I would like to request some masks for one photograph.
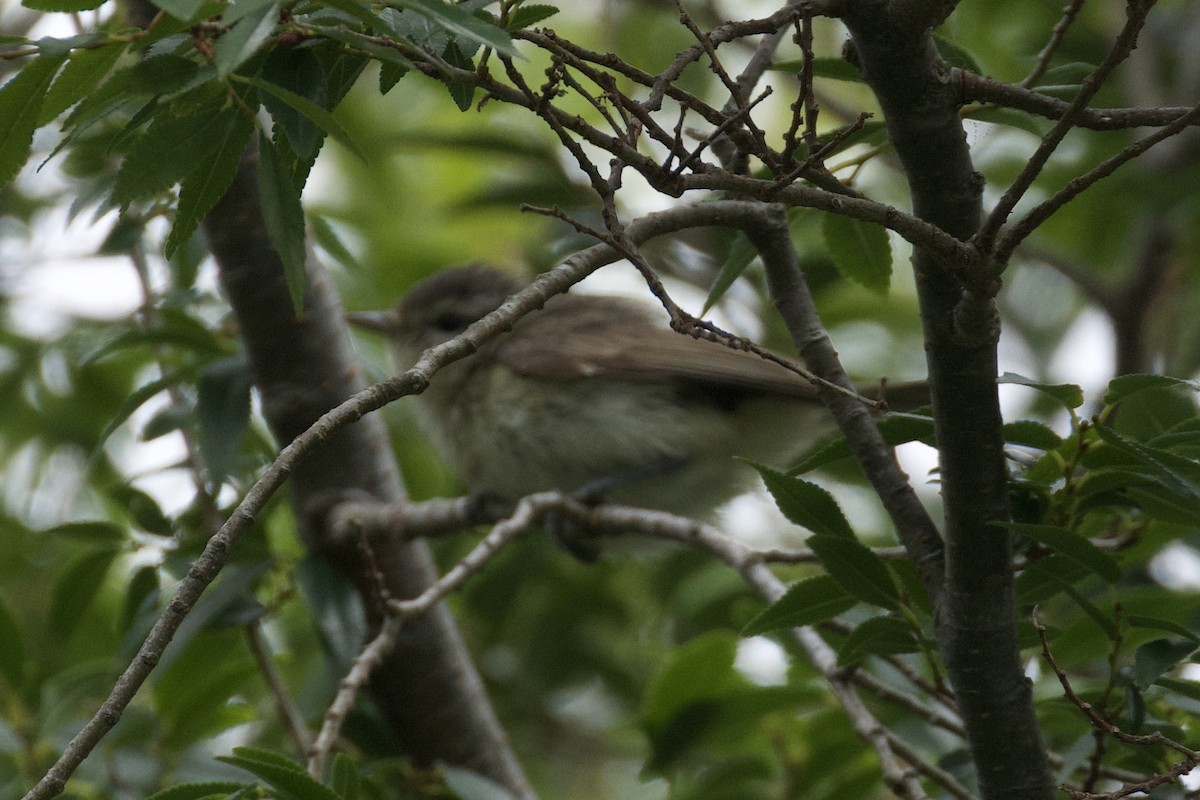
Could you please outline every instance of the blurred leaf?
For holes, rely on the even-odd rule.
[[[890,610],[898,607],[899,592],[884,562],[867,547],[856,540],[839,536],[815,535],[807,538],[806,543],[817,555],[829,573],[847,592],[861,600]]]
[[[40,55],[25,64],[18,74],[0,88],[0,189],[8,184],[26,163],[47,91],[59,68],[66,59],[66,52],[56,56]]]
[[[1200,644],[1200,636],[1189,629],[1177,623],[1167,620],[1139,615],[1125,615],[1123,619],[1124,623],[1135,628],[1157,630],[1175,634]]]
[[[358,267],[357,260],[325,216],[317,214],[312,216],[310,225],[315,243],[335,260],[337,264],[345,268],[352,269]]]
[[[103,549],[116,551],[124,548],[128,541],[127,533],[124,528],[113,523],[104,521],[82,521],[61,524],[45,530],[45,534],[72,540],[87,545],[98,546]]]
[[[980,75],[985,74],[975,58],[961,46],[947,38],[935,34],[933,38],[940,55],[952,66],[968,70]]]
[[[1073,384],[1060,384],[1056,385],[1037,382],[1016,374],[1006,372],[997,379],[998,384],[1012,384],[1026,386],[1041,392],[1053,398],[1068,409],[1074,409],[1080,407],[1084,401],[1082,388]]]
[[[1,597],[0,599],[0,641],[3,645],[0,649],[0,675],[4,678],[14,695],[20,690],[24,682],[25,663],[26,659],[24,636],[19,623]]]
[[[174,525],[162,511],[155,500],[148,493],[126,484],[113,487],[108,490],[108,495],[112,501],[122,508],[131,520],[143,530],[162,536],[171,536],[174,532]]]
[[[226,781],[222,782],[190,783],[174,786],[155,793],[145,800],[205,800],[209,798],[224,798],[242,789],[244,784]]]
[[[1135,653],[1134,674],[1136,685],[1144,690],[1165,674],[1196,652],[1198,645],[1194,639],[1182,640],[1157,639],[1138,647]]]
[[[1200,683],[1193,681],[1164,677],[1160,677],[1154,681],[1154,685],[1160,686],[1172,692],[1196,701],[1200,701]]]
[[[173,386],[177,385],[192,375],[193,371],[189,369],[178,369],[171,372],[157,380],[153,381],[140,387],[130,394],[116,414],[109,421],[99,435],[98,447],[104,443],[132,414],[144,405],[147,401]]]
[[[283,264],[286,281],[297,318],[303,313],[306,282],[306,256],[305,221],[300,194],[284,161],[276,151],[275,145],[264,135],[259,135],[259,151],[260,163],[257,172],[263,218],[270,239]]]
[[[868,655],[887,655],[920,652],[920,647],[909,625],[902,620],[892,617],[879,616],[871,618],[858,625],[842,643],[838,650],[838,666],[847,666],[858,662]]]
[[[842,81],[857,82],[861,83],[863,80],[857,68],[843,58],[837,57],[821,57],[812,59],[812,74],[816,77]],[[786,60],[775,62],[771,66],[771,70],[792,72],[798,74],[803,70],[803,60]]]
[[[93,603],[117,554],[110,550],[96,550],[87,552],[76,558],[63,574],[55,586],[50,611],[49,624],[59,641],[68,640]]]
[[[310,556],[299,562],[294,569],[294,577],[311,611],[312,624],[316,627],[321,643],[339,675],[348,670],[366,636],[366,623],[359,597],[345,577],[334,569],[326,559]]]
[[[148,600],[157,596],[159,588],[159,582],[157,568],[150,566],[143,566],[137,570],[129,581],[127,589],[120,621],[121,629],[124,632],[129,630],[145,607]]]
[[[992,124],[1001,125],[1024,131],[1040,138],[1045,132],[1046,123],[1042,122],[1026,113],[1013,109],[990,105],[968,107],[963,114],[965,119]]]
[[[674,651],[647,688],[641,713],[646,727],[651,731],[661,730],[670,720],[685,709],[702,701],[722,696],[742,682],[733,667],[736,654],[736,639],[726,633],[714,631],[700,636],[680,646]]]
[[[219,360],[208,365],[201,371],[197,387],[197,406],[196,411],[200,437],[200,447],[213,482],[220,483],[230,474],[236,463],[241,441],[249,424],[251,380],[247,364],[239,357]]]
[[[343,800],[359,800],[362,795],[361,783],[355,763],[349,756],[342,752],[338,752],[333,755],[331,784],[334,792]]]
[[[246,563],[231,563],[222,570],[219,580],[204,593],[184,620],[162,656],[158,667],[161,671],[171,666],[196,637],[207,630],[216,630],[232,626],[239,627],[262,617],[266,610],[255,596],[253,590],[257,583],[271,566],[271,561],[263,559]]]
[[[751,464],[759,473],[781,512],[792,522],[819,534],[826,534],[853,539],[854,534],[836,501],[830,493],[821,487],[798,478],[793,478],[759,464]]]
[[[1003,527],[1032,540],[1048,546],[1058,553],[1079,563],[1100,576],[1109,583],[1115,583],[1121,579],[1121,569],[1113,558],[1099,549],[1084,537],[1076,533],[1056,526],[1036,524],[1014,523],[998,523]]]
[[[1039,91],[1042,87],[1053,86],[1061,86],[1065,84],[1073,85],[1077,88],[1087,76],[1095,70],[1095,65],[1081,62],[1071,62],[1048,69],[1041,77],[1035,86]]]
[[[877,426],[886,443],[892,447],[912,441],[931,441],[934,434],[933,417],[916,414],[890,412],[877,422]],[[852,455],[844,438],[839,435],[827,442],[818,446],[787,471],[788,475],[797,475]]]
[[[193,22],[206,0],[153,0],[154,4],[181,21],[186,22]]]
[[[478,773],[464,768],[443,764],[441,770],[448,788],[461,800],[516,800],[516,798],[502,786]]]
[[[886,230],[880,226],[832,213],[826,213],[822,221],[825,244],[837,268],[841,274],[873,292],[885,294],[889,288],[892,269],[892,251]]]
[[[802,580],[792,585],[781,598],[750,620],[741,631],[741,636],[753,636],[781,629],[811,625],[830,619],[852,608],[857,602],[838,582],[828,575],[822,575]]]

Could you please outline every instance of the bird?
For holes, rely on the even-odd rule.
[[[554,297],[467,357],[440,369],[416,401],[418,421],[437,451],[473,493],[513,500],[536,492],[555,490],[707,520],[725,502],[749,489],[756,474],[742,459],[778,466],[833,430],[813,384],[787,368],[746,351],[672,331],[653,307],[629,298],[566,293]],[[397,369],[410,368],[425,349],[446,342],[495,309],[523,286],[515,278],[485,263],[447,269],[417,283],[389,311],[348,313],[351,325],[383,334]],[[928,396],[927,387],[901,385],[898,392],[909,406]]]

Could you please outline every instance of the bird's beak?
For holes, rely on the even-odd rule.
[[[345,314],[345,319],[350,325],[361,329],[384,333],[393,329],[396,324],[396,319],[393,313],[389,311],[367,311],[363,312],[354,312]]]

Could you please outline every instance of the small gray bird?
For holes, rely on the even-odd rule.
[[[514,499],[540,490],[602,490],[604,499],[701,518],[749,487],[755,473],[735,455],[777,466],[832,429],[814,386],[785,368],[757,356],[671,331],[654,309],[625,298],[561,294],[471,355],[440,370],[416,401],[420,420],[436,448],[472,491]],[[398,369],[410,368],[423,350],[451,339],[504,302],[520,285],[500,271],[480,264],[443,271],[415,285],[391,311],[348,314],[351,324],[384,334]],[[928,397],[926,387],[900,386],[898,394]]]

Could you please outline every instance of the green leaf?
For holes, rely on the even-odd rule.
[[[1125,615],[1122,620],[1131,627],[1144,629],[1157,630],[1172,633],[1200,644],[1200,636],[1184,626],[1168,620],[1138,615]]]
[[[1109,384],[1103,399],[1104,406],[1112,406],[1139,392],[1149,389],[1168,388],[1182,388],[1195,391],[1197,387],[1189,381],[1164,375],[1150,374],[1129,374],[1115,377]]]
[[[200,447],[212,481],[219,484],[229,475],[236,463],[240,444],[249,423],[251,381],[246,363],[241,357],[220,360],[206,366],[200,374],[197,389],[197,413]]]
[[[334,118],[330,112],[308,99],[276,84],[254,77],[234,76],[234,80],[246,83],[266,92],[298,112],[332,137],[366,164],[366,157],[342,126]]]
[[[3,645],[0,649],[0,674],[14,691],[20,689],[24,681],[25,664],[26,658],[23,633],[17,620],[0,598],[0,641]]]
[[[1181,641],[1165,639],[1156,639],[1141,646],[1135,651],[1134,672],[1134,679],[1137,686],[1144,690],[1166,673],[1191,656],[1198,648],[1197,642],[1193,639]]]
[[[520,30],[531,26],[558,13],[559,9],[553,5],[535,4],[519,6],[510,16],[507,25],[508,30]]]
[[[1053,555],[1030,563],[1015,580],[1018,597],[1022,605],[1027,606],[1042,602],[1064,591],[1071,583],[1092,575],[1092,572],[1078,562],[1059,555]]]
[[[397,7],[411,10],[425,17],[442,29],[455,36],[478,43],[515,58],[523,59],[508,33],[504,29],[483,20],[451,4],[444,3],[439,0],[393,0],[393,4]]]
[[[648,686],[642,710],[643,725],[651,732],[662,730],[677,715],[687,708],[703,701],[723,696],[741,683],[734,669],[737,640],[724,632],[715,631],[701,635],[676,649]]]
[[[1011,444],[1022,445],[1045,451],[1053,450],[1061,446],[1063,440],[1059,435],[1042,423],[1030,420],[1021,420],[1004,424],[1003,429],[1005,441]]]
[[[466,112],[472,107],[475,90],[475,86],[471,83],[446,80],[445,85],[456,105],[460,111]],[[469,56],[460,49],[455,40],[451,39],[447,44],[442,54],[444,59],[451,65],[466,70],[474,70],[474,64]]]
[[[113,523],[104,521],[81,521],[61,524],[43,531],[45,534],[63,538],[90,546],[99,546],[103,549],[112,550],[122,549],[128,542],[127,532],[124,528]]]
[[[838,662],[840,666],[847,666],[859,662],[867,655],[886,655],[919,652],[920,647],[909,625],[902,620],[894,617],[879,616],[871,618],[858,625],[841,645],[838,651]]]
[[[155,793],[145,800],[204,800],[208,798],[224,798],[244,788],[244,784],[226,781],[224,782],[215,782],[180,784]]]
[[[835,80],[854,82],[864,82],[856,66],[840,57],[820,57],[812,59],[812,74],[817,77]],[[771,69],[777,71],[785,71],[800,74],[803,68],[803,60],[785,60],[772,63]]]
[[[1200,684],[1193,681],[1183,680],[1165,677],[1161,677],[1154,681],[1154,684],[1175,693],[1196,701],[1200,701]]]
[[[125,42],[92,49],[80,49],[72,52],[68,62],[45,96],[38,118],[38,125],[48,124],[69,108],[87,96],[110,72],[127,48]]]
[[[888,413],[876,424],[889,448],[912,441],[924,441],[931,442],[934,435],[934,424],[932,418],[924,415],[908,413]],[[819,445],[792,467],[787,470],[787,474],[792,476],[810,471],[816,468],[852,456],[848,445],[840,433],[832,439]]]
[[[252,9],[217,40],[214,46],[214,62],[218,79],[224,80],[256,53],[272,34],[278,22],[278,7],[272,3]]]
[[[139,408],[152,398],[171,387],[180,383],[190,376],[192,370],[184,368],[172,372],[157,380],[153,381],[134,390],[108,422],[100,433],[96,448],[102,444]]]
[[[706,314],[719,300],[751,263],[757,255],[757,251],[743,232],[739,230],[735,232],[725,259],[707,294],[701,315]]]
[[[889,288],[892,269],[892,253],[886,230],[880,226],[837,214],[828,213],[823,216],[823,232],[826,246],[835,265],[841,274],[873,292],[885,294]]]
[[[144,566],[136,571],[129,581],[123,606],[120,622],[120,628],[121,632],[127,632],[138,619],[149,598],[156,597],[159,589],[159,581],[157,569],[152,566]]]
[[[458,767],[442,764],[441,769],[447,787],[461,800],[516,800],[515,796],[499,784],[473,771]]]
[[[22,0],[22,5],[34,11],[71,13],[95,9],[104,4],[105,0]]]
[[[133,522],[143,530],[163,536],[171,536],[174,532],[173,525],[170,520],[162,511],[155,500],[145,492],[130,485],[118,485],[108,490],[108,497],[125,511]]]
[[[963,111],[963,118],[990,124],[1002,125],[1024,131],[1040,138],[1045,132],[1045,122],[1033,117],[1028,113],[998,106],[986,105],[969,107]]]
[[[331,782],[333,790],[342,800],[360,800],[362,792],[360,779],[354,761],[344,753],[338,752],[333,756]]]
[[[29,155],[34,134],[47,91],[59,68],[66,59],[66,53],[56,56],[40,55],[28,62],[17,75],[0,88],[0,188],[6,186],[19,172],[24,165]]]
[[[761,464],[751,464],[759,473],[781,512],[792,522],[819,534],[825,534],[854,539],[854,534],[838,504],[831,494],[821,487],[798,478],[790,477]]]
[[[895,583],[884,562],[866,546],[856,540],[839,536],[815,535],[807,538],[806,543],[816,554],[828,572],[847,592],[861,600],[892,611],[899,606],[899,593]]]
[[[306,277],[305,221],[299,191],[284,160],[277,152],[275,145],[260,133],[258,179],[262,211],[267,233],[282,262],[286,281],[297,318],[303,312]]]
[[[182,22],[193,22],[204,4],[205,0],[151,0],[155,5]]]
[[[750,620],[741,631],[742,636],[753,636],[781,629],[811,625],[830,619],[853,608],[857,601],[838,582],[828,575],[821,575],[794,583],[781,598]]]
[[[236,110],[231,110],[226,116],[222,139],[218,147],[211,153],[210,158],[200,165],[183,180],[173,224],[164,246],[164,255],[170,259],[178,248],[186,242],[196,230],[202,220],[225,193],[235,177],[254,127],[252,121]]]
[[[1086,567],[1110,583],[1115,583],[1121,579],[1121,568],[1112,557],[1100,550],[1084,537],[1063,528],[1047,525],[1020,523],[997,523],[998,525],[1051,548],[1056,552]]]
[[[1083,80],[1095,70],[1095,65],[1082,62],[1072,62],[1054,67],[1046,71],[1034,87],[1040,90],[1044,87],[1051,86],[1061,86],[1065,84],[1071,84],[1077,89]]]
[[[933,38],[939,52],[943,59],[952,66],[969,70],[980,75],[984,74],[976,59],[962,47],[949,39],[935,34]]]
[[[352,269],[358,266],[357,260],[340,236],[327,217],[318,214],[311,217],[310,222],[314,241],[318,247],[322,249],[341,266]]]
[[[996,381],[1001,384],[1012,384],[1026,386],[1049,395],[1065,407],[1071,409],[1079,408],[1084,402],[1083,392],[1080,386],[1069,384],[1062,384],[1056,385],[1037,382],[1016,374],[1005,372]]]
[[[85,553],[70,565],[55,585],[51,605],[49,623],[58,641],[67,641],[92,604],[105,579],[117,553],[110,550],[99,550]]]
[[[1200,498],[1200,463],[1164,450],[1144,445],[1121,436],[1111,429],[1104,426],[1097,426],[1094,430],[1103,441],[1123,454],[1132,458],[1137,466],[1146,469],[1158,477],[1164,487],[1183,497],[1195,500]]]

